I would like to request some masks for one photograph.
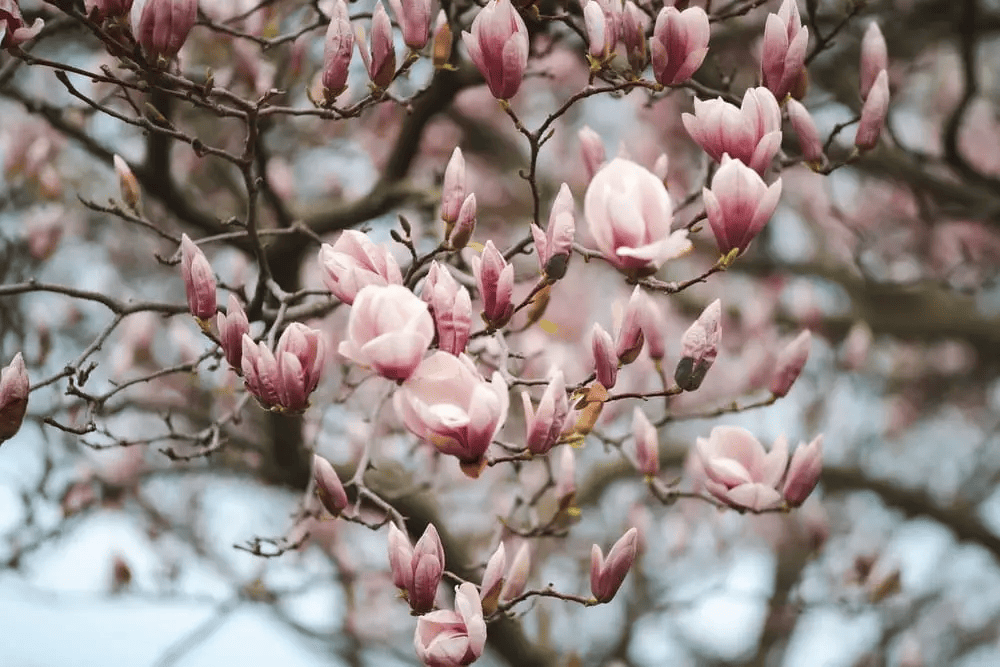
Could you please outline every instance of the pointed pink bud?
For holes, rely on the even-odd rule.
[[[426,667],[457,667],[473,663],[482,655],[487,637],[487,629],[478,592],[474,584],[466,582],[456,588],[455,611],[441,610],[425,614],[418,619],[414,636],[414,648],[419,659]]]
[[[808,444],[801,444],[795,451],[791,459],[784,483],[782,494],[785,500],[790,506],[798,507],[806,500],[818,483],[822,471],[823,461],[823,453],[822,446],[823,438],[822,433]]]
[[[255,396],[264,407],[269,408],[280,405],[280,399],[278,393],[278,366],[274,356],[264,343],[257,344],[245,333],[242,339],[243,345],[241,362],[245,386],[250,393]]]
[[[470,32],[463,32],[462,37],[471,59],[484,77],[489,88],[494,97],[501,100],[508,100],[516,94],[520,86],[527,65],[529,46],[527,27],[510,0],[490,0],[484,8],[480,10],[473,21]]]
[[[650,358],[657,361],[663,358],[666,352],[666,343],[665,339],[666,323],[663,313],[658,304],[646,293],[642,291],[639,305],[641,313],[640,324]]]
[[[807,361],[811,344],[811,332],[807,329],[801,332],[780,354],[776,363],[775,370],[770,382],[770,392],[777,397],[784,397],[791,388],[799,376]]]
[[[193,316],[201,320],[208,320],[215,315],[217,307],[216,296],[216,281],[210,265],[204,254],[187,235],[183,233],[181,247],[181,270],[184,281],[189,309]]]
[[[349,318],[347,339],[341,342],[337,352],[362,366],[370,367],[381,376],[394,380],[404,380],[410,376],[421,362],[434,337],[434,322],[425,303],[402,285],[381,286],[369,285],[357,293]]]
[[[359,26],[356,38],[361,56],[372,83],[377,89],[384,89],[389,86],[395,75],[395,54],[391,22],[381,2],[377,2],[372,16],[370,49],[365,45],[366,40],[363,27]]]
[[[482,315],[483,319],[491,329],[497,329],[505,325],[513,314],[514,306],[511,301],[514,281],[514,267],[508,263],[494,245],[492,240],[488,240],[481,256],[472,258],[472,266],[484,308]]]
[[[465,247],[471,238],[476,226],[477,206],[475,193],[470,193],[464,201],[460,209],[457,221],[448,237],[447,241],[449,249],[454,250],[459,250]]]
[[[631,364],[638,356],[644,344],[644,337],[642,329],[643,313],[646,303],[643,297],[642,289],[637,285],[633,291],[625,310],[622,321],[617,333],[616,348],[616,354],[619,362],[623,365]]]
[[[806,107],[791,97],[786,103],[786,108],[793,128],[798,136],[800,148],[802,155],[806,162],[813,164],[821,164],[823,159],[823,146],[816,126]]]
[[[408,591],[412,584],[412,575],[413,547],[406,533],[398,528],[395,524],[390,522],[388,532],[388,553],[393,584],[402,591]]]
[[[325,362],[325,346],[321,332],[296,322],[288,326],[279,339],[275,352],[278,370],[277,382],[276,386],[281,407],[289,411],[298,412],[308,408],[308,398],[318,385]]]
[[[9,364],[0,371],[0,444],[14,436],[20,430],[27,407],[30,385],[22,355],[19,351]]]
[[[431,0],[388,0],[403,34],[404,43],[414,51],[420,51],[428,43],[432,8]]]
[[[575,234],[575,207],[572,194],[567,184],[563,183],[553,204],[549,218],[547,230],[543,232],[537,225],[531,224],[531,230],[541,272],[550,280],[560,280],[565,274],[572,251],[572,246]]]
[[[468,291],[464,286],[460,286],[450,273],[447,267],[433,261],[423,287],[422,298],[428,304],[435,323],[438,339],[438,348],[456,356],[464,352],[469,337],[471,326],[471,299]]]
[[[777,179],[771,186],[767,186],[759,174],[738,160],[731,159],[725,154],[720,167],[713,177],[711,190],[703,188],[703,199],[708,219],[720,252],[724,256],[737,249],[742,254],[771,218],[779,202],[782,186],[781,178]]]
[[[762,84],[772,92],[777,99],[782,100],[792,91],[804,76],[806,51],[808,44],[808,29],[802,25],[796,0],[784,0],[777,14],[769,14],[766,20],[761,61],[761,74]]]
[[[480,598],[483,602],[484,612],[490,615],[495,609],[503,586],[506,569],[506,554],[504,544],[500,543],[498,547],[487,563],[480,588]]]
[[[644,475],[648,477],[655,477],[659,471],[659,457],[658,440],[656,428],[652,425],[640,407],[636,406],[634,410],[633,423],[633,435],[635,442],[635,457],[637,469]]]
[[[328,460],[318,455],[313,455],[313,475],[315,486],[315,491],[325,509],[333,516],[338,516],[348,506],[348,498],[345,490],[335,470]]]
[[[862,151],[871,150],[877,143],[888,114],[890,96],[887,70],[882,70],[877,76],[865,101],[862,109],[861,116],[854,142],[856,147]]]
[[[198,4],[197,0],[134,0],[130,14],[132,33],[136,40],[150,57],[170,59],[176,55],[186,40],[197,19]]]
[[[507,576],[500,595],[500,602],[508,602],[518,597],[524,592],[531,567],[531,550],[528,542],[524,542],[518,550],[508,571]]]
[[[588,54],[594,61],[601,62],[606,61],[613,52],[615,37],[613,30],[609,31],[604,12],[597,0],[589,0],[584,7],[584,17],[589,46]]]
[[[650,21],[648,16],[631,0],[627,0],[624,4],[621,40],[624,44],[628,61],[633,73],[639,74],[644,70],[649,60],[646,36]]]
[[[591,556],[591,590],[594,597],[598,602],[607,603],[613,598],[621,586],[637,555],[637,540],[638,532],[636,528],[630,528],[613,546],[605,560],[601,549],[597,544],[593,545]]]
[[[888,69],[888,57],[887,46],[883,35],[877,23],[871,22],[866,30],[861,42],[860,69],[860,90],[862,99],[866,99],[880,72]]]
[[[423,534],[414,547],[411,563],[412,574],[411,585],[408,591],[408,599],[412,610],[419,615],[433,610],[437,589],[441,580],[444,569],[444,551],[437,531],[433,524],[428,524]]]
[[[682,339],[681,359],[675,371],[674,379],[681,388],[687,391],[693,391],[699,388],[705,376],[717,357],[719,344],[721,339],[721,302],[716,298],[703,312],[685,333]]]
[[[689,7],[682,12],[671,6],[662,9],[658,15],[650,42],[650,50],[655,79],[662,85],[675,85],[688,80],[702,64],[707,54],[710,35],[709,19],[705,11],[697,6]]]
[[[241,372],[242,364],[243,336],[249,333],[249,322],[246,314],[235,294],[229,294],[227,314],[219,313],[217,317],[217,325],[221,346],[226,360],[231,367]]]
[[[591,341],[597,379],[606,389],[612,388],[616,382],[618,370],[618,359],[612,337],[596,322],[593,327]]]
[[[781,115],[778,103],[773,94],[766,87],[747,89],[739,109],[720,98],[705,101],[694,100],[694,114],[682,114],[682,121],[691,138],[717,162],[721,162],[723,154],[728,153],[731,158],[738,159],[761,175],[768,169],[781,144]]]
[[[354,34],[345,0],[335,0],[331,13],[331,20],[325,36],[324,48],[322,82],[324,87],[324,95],[327,103],[332,103],[346,88],[354,46]]]
[[[578,131],[578,136],[581,146],[581,153],[582,159],[587,175],[588,183],[600,169],[604,163],[606,158],[606,154],[603,141],[600,136],[588,126],[584,126]]]
[[[395,259],[386,246],[374,244],[363,231],[345,230],[333,246],[323,244],[319,253],[319,262],[324,284],[331,293],[345,303],[352,304],[358,292],[368,285],[384,286],[389,284],[402,285],[402,273]]]
[[[530,397],[527,392],[522,392],[522,398],[525,415],[526,429],[526,446],[533,454],[540,455],[547,453],[558,441],[569,410],[563,371],[556,370],[539,403],[537,414],[532,408]]]
[[[466,198],[466,168],[464,158],[460,148],[456,147],[453,152],[445,170],[442,187],[441,218],[449,225],[448,229],[450,233],[450,226],[457,222],[462,205]]]
[[[15,47],[37,36],[44,26],[42,19],[36,19],[30,28],[26,25],[16,0],[0,0],[0,47],[4,48]]]
[[[113,158],[114,169],[119,180],[120,191],[124,202],[133,213],[140,213],[141,197],[141,193],[137,179],[125,160],[116,154]]]

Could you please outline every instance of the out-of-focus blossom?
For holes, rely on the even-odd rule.
[[[132,32],[136,40],[150,57],[170,59],[176,55],[186,40],[197,19],[198,0],[134,0],[131,8],[130,17]]]
[[[514,281],[514,266],[508,263],[494,245],[492,240],[488,240],[481,256],[472,258],[472,266],[484,307],[482,317],[489,327],[495,329],[504,326],[513,314],[514,306],[511,300]]]
[[[499,372],[494,372],[491,382],[482,378],[469,358],[464,355],[456,356],[439,351],[428,356],[395,394],[394,403],[397,413],[411,432],[437,448],[441,453],[457,457],[465,474],[477,478],[485,465],[485,453],[506,419],[509,406],[507,387]]]
[[[524,542],[516,554],[508,571],[505,546],[502,542],[487,563],[480,589],[480,593],[484,614],[492,614],[496,609],[498,603],[510,601],[522,594],[530,571],[531,560],[529,543]]]
[[[522,400],[524,409],[526,426],[526,446],[533,454],[540,455],[547,453],[559,440],[569,408],[563,372],[556,369],[539,403],[537,413],[533,410],[530,397],[527,391],[522,391]]]
[[[781,505],[782,497],[778,490],[788,462],[787,440],[782,436],[776,440],[770,452],[765,452],[763,445],[748,431],[740,427],[719,426],[713,428],[708,438],[698,437],[696,444],[697,455],[705,474],[705,488],[720,501],[736,508],[760,511],[777,508]]]
[[[798,378],[807,361],[811,344],[811,334],[808,329],[802,331],[792,342],[788,344],[780,354],[775,365],[775,369],[770,381],[770,390],[773,395],[779,397],[785,396]]]
[[[0,371],[0,444],[14,436],[20,429],[26,411],[30,385],[22,355],[19,351],[9,364]]]
[[[328,460],[318,455],[313,455],[313,475],[316,493],[325,509],[333,516],[338,516],[348,506],[348,498],[345,490],[335,470]]]
[[[805,106],[796,100],[791,98],[786,102],[789,118],[799,140],[800,149],[805,160],[812,165],[818,165],[822,163],[823,157],[823,145],[814,121]]]
[[[646,35],[649,25],[649,17],[632,0],[628,0],[624,3],[621,40],[624,44],[628,61],[633,73],[641,73],[648,63],[649,57],[647,46]]]
[[[560,280],[565,274],[571,254],[575,231],[574,201],[568,185],[563,183],[552,206],[546,231],[532,223],[531,229],[539,264],[540,270],[549,280]]]
[[[351,59],[354,48],[354,33],[350,21],[348,10],[344,0],[335,0],[331,12],[331,20],[325,35],[322,78],[325,99],[328,104],[332,104],[335,99],[346,89]]]
[[[347,339],[341,342],[337,352],[363,366],[370,367],[381,376],[394,380],[404,380],[410,376],[421,362],[434,337],[434,323],[427,304],[402,285],[375,286],[369,285],[358,292],[349,317]]]
[[[29,252],[34,259],[41,261],[48,259],[54,254],[58,247],[66,227],[67,211],[62,205],[51,204],[33,209],[24,219],[23,234],[27,241]]]
[[[470,57],[483,76],[493,96],[501,100],[508,100],[514,96],[520,87],[528,59],[529,43],[527,27],[510,0],[490,0],[486,6],[480,10],[473,21],[470,32],[463,32],[462,36]]]
[[[374,244],[363,231],[345,230],[333,246],[323,244],[319,253],[319,261],[324,284],[331,293],[345,303],[352,305],[358,292],[368,285],[386,286],[391,284],[402,285],[402,274],[396,261],[386,246]]]
[[[141,202],[141,193],[137,179],[125,160],[116,154],[113,158],[114,169],[119,180],[119,185],[122,199],[132,212],[139,214]]]
[[[356,39],[366,70],[373,85],[380,90],[388,87],[394,78],[396,61],[391,22],[381,2],[377,2],[372,17],[370,50],[366,43],[366,38],[363,27],[357,26]]]
[[[739,160],[760,174],[764,174],[781,145],[781,120],[780,107],[771,91],[763,87],[747,89],[739,108],[719,98],[705,101],[694,100],[694,114],[684,113],[681,119],[691,138],[716,161],[721,163],[723,154]]]
[[[425,46],[429,38],[432,4],[431,0],[388,0],[402,32],[404,42],[411,50],[420,51]]]
[[[735,250],[742,254],[771,218],[780,200],[782,185],[780,178],[768,187],[759,174],[739,161],[724,155],[720,167],[713,176],[711,189],[703,188],[703,199],[708,219],[720,252],[724,256]]]
[[[659,472],[659,453],[657,432],[655,427],[650,422],[640,407],[636,406],[634,410],[632,430],[635,443],[636,464],[639,471],[647,477],[655,477]]]
[[[682,338],[681,358],[675,371],[674,379],[681,388],[687,391],[693,391],[699,388],[704,378],[716,359],[721,338],[721,302],[717,299],[706,307],[700,316],[687,330]]]
[[[669,159],[667,153],[661,153],[655,161],[651,171],[658,179],[665,183],[667,179],[669,171]]]
[[[531,551],[529,543],[525,541],[518,550],[508,571],[507,577],[500,594],[500,602],[507,602],[516,598],[524,592],[531,567]]]
[[[650,172],[636,163],[622,158],[615,158],[599,170],[591,181],[585,194],[584,213],[591,233],[600,251],[607,261],[622,271],[640,276],[651,275],[666,261],[688,252],[691,247],[686,230],[669,231],[673,218],[670,197],[663,183]]]
[[[863,105],[854,143],[859,150],[865,151],[874,148],[877,143],[886,119],[888,112],[890,97],[888,74],[886,70],[882,70],[877,76]]]
[[[640,297],[641,303],[640,311],[641,313],[640,324],[642,332],[650,358],[657,362],[663,358],[666,352],[666,344],[665,337],[666,323],[663,313],[658,304],[646,292],[642,292]]]
[[[605,559],[601,549],[597,544],[592,545],[590,578],[592,595],[599,602],[605,603],[613,599],[622,584],[636,557],[638,546],[638,530],[633,527],[628,530],[613,546]]]
[[[429,524],[415,546],[411,546],[407,535],[394,524],[389,523],[389,559],[394,584],[404,592],[412,610],[418,614],[425,614],[433,609],[437,590],[443,574],[445,562],[444,550],[437,531],[433,524]]]
[[[452,276],[447,267],[433,261],[422,289],[421,297],[428,304],[435,323],[438,339],[438,348],[456,356],[464,352],[469,336],[471,325],[471,298],[468,291],[464,286],[460,286]]]
[[[862,99],[866,100],[880,72],[888,69],[888,57],[887,46],[883,35],[877,23],[871,22],[866,30],[861,42],[860,67],[860,91]]]
[[[619,367],[618,357],[615,351],[615,345],[610,335],[596,322],[592,330],[591,344],[597,379],[604,387],[609,389],[615,386]]]
[[[769,14],[766,20],[761,61],[761,77],[763,85],[771,91],[778,100],[782,100],[791,93],[804,92],[806,50],[808,45],[808,29],[802,25],[796,0],[784,0],[777,14]]]
[[[485,646],[487,631],[479,595],[474,584],[466,582],[456,588],[455,611],[441,610],[425,614],[418,619],[414,639],[414,645],[418,658],[428,667],[458,667],[471,664],[481,656]]]
[[[221,346],[226,360],[230,366],[240,372],[242,371],[242,353],[243,345],[242,340],[244,335],[249,333],[249,322],[247,316],[238,299],[234,294],[229,294],[227,313],[218,313],[217,318],[217,327]]]
[[[181,251],[181,269],[184,282],[189,309],[192,315],[203,321],[209,321],[216,313],[217,308],[216,293],[216,281],[210,265],[205,255],[186,234],[182,234]]]
[[[325,360],[325,347],[320,332],[299,323],[292,323],[282,334],[274,353],[270,351],[264,343],[255,344],[248,334],[243,336],[242,365],[244,381],[247,388],[265,407],[292,412],[301,412],[309,406],[308,397],[317,387]]]
[[[578,132],[578,137],[580,142],[582,159],[587,175],[588,184],[594,176],[605,162],[606,156],[604,144],[600,136],[588,126],[583,126]]]
[[[85,11],[89,16],[93,12],[98,20],[102,20],[106,18],[122,16],[129,12],[133,3],[132,0],[84,0]]]
[[[841,352],[842,364],[846,369],[856,371],[864,367],[871,347],[874,341],[874,337],[870,327],[865,322],[861,321],[854,324],[849,331],[842,345]]]
[[[433,64],[436,69],[442,69],[450,67],[449,61],[451,57],[453,36],[445,11],[442,9],[438,14],[435,24],[433,35],[432,52],[432,60]]]
[[[556,480],[555,494],[561,510],[568,510],[573,505],[576,488],[576,473],[574,448],[567,445],[562,448]]]
[[[615,353],[619,362],[623,365],[631,364],[638,356],[644,344],[644,336],[642,326],[644,319],[644,310],[648,301],[643,299],[644,293],[640,287],[636,285],[625,309],[616,337]]]
[[[797,447],[791,459],[782,490],[782,495],[786,503],[794,508],[801,505],[812,492],[819,480],[822,471],[823,461],[823,451],[822,446],[823,436],[819,435],[807,445],[802,443]]]
[[[665,6],[658,14],[650,44],[653,72],[657,82],[663,85],[675,85],[688,80],[702,64],[707,54],[710,35],[709,18],[701,7],[693,6],[681,11],[672,6]]]
[[[18,4],[17,0],[0,0],[0,47],[5,48],[15,47],[37,36],[44,26],[44,22],[39,17],[29,28],[25,23]]]
[[[450,235],[452,226],[457,222],[462,206],[466,198],[466,165],[461,149],[457,146],[453,151],[445,170],[442,184],[441,217],[446,223],[446,236]]]

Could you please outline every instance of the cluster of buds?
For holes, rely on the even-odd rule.
[[[699,388],[717,356],[721,335],[721,302],[716,298],[701,314],[685,333],[682,338],[681,358],[675,370],[674,379],[679,387],[687,391],[693,391]]]
[[[602,549],[596,544],[592,545],[590,577],[592,595],[599,603],[606,603],[612,600],[624,581],[625,577],[635,561],[638,549],[638,531],[633,526],[612,547],[605,559]]]
[[[505,546],[501,543],[487,563],[480,588],[480,596],[484,613],[488,615],[493,613],[499,604],[509,602],[520,596],[524,591],[531,566],[531,556],[529,544],[525,541],[516,553],[513,561],[508,570]]]
[[[467,582],[455,588],[455,610],[438,610],[423,615],[418,619],[414,639],[414,645],[417,656],[427,667],[459,667],[471,664],[482,655],[487,637],[487,629],[479,595],[474,584]]]
[[[455,280],[446,266],[433,261],[423,286],[421,296],[428,305],[433,318],[437,335],[437,348],[457,356],[464,351],[469,338],[471,326],[471,298],[467,289]]]
[[[888,74],[888,56],[885,40],[877,24],[871,23],[861,41],[860,92],[864,102],[859,123],[854,142],[859,151],[871,150],[877,143],[887,116],[890,96]]]
[[[783,506],[800,506],[817,485],[822,469],[822,434],[808,444],[800,444],[789,462],[787,439],[782,436],[776,440],[770,452],[766,452],[762,444],[748,431],[737,427],[721,426],[713,428],[708,438],[698,438],[696,443],[697,463],[703,469],[705,489],[718,500],[734,508],[759,512],[777,509]]]
[[[401,595],[407,600],[413,612],[417,614],[425,614],[433,609],[437,590],[442,578],[445,561],[444,550],[437,532],[433,524],[428,524],[423,534],[414,547],[405,533],[394,524],[390,522],[388,538],[389,561],[394,585],[401,591]]]
[[[508,100],[516,94],[520,86],[527,65],[529,46],[527,27],[510,0],[490,0],[472,21],[471,32],[463,32],[462,36],[470,57],[483,76],[493,96],[500,100]]]
[[[38,35],[44,26],[44,22],[39,18],[28,28],[21,13],[17,0],[0,0],[0,48],[7,48],[16,47]]]
[[[292,323],[282,334],[273,354],[264,343],[255,344],[249,335],[244,334],[241,364],[246,388],[253,394],[264,407],[275,410],[293,412],[303,412],[309,405],[308,397],[317,387],[325,360],[325,347],[320,332],[299,323]]]
[[[29,392],[29,381],[22,355],[19,351],[14,357],[8,366],[4,367],[0,373],[0,444],[14,436],[20,429],[26,412]]]
[[[495,247],[492,240],[488,240],[481,256],[472,258],[472,266],[483,304],[482,319],[490,329],[499,329],[509,321],[514,312],[512,297],[514,281],[514,268]]]
[[[761,61],[761,84],[771,91],[778,100],[782,100],[790,94],[798,99],[804,97],[807,84],[805,62],[809,36],[808,29],[802,24],[796,0],[784,0],[777,13],[769,14],[766,20]]]
[[[207,328],[211,319],[216,313],[217,308],[216,293],[216,281],[210,265],[205,255],[186,234],[182,234],[181,247],[181,269],[184,282],[189,310],[194,317],[198,319],[203,328]]]
[[[169,60],[177,54],[185,42],[197,19],[198,4],[197,0],[133,0],[130,15],[131,29],[136,40],[150,58]]]

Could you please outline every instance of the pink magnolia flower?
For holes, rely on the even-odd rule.
[[[791,388],[801,373],[807,361],[811,344],[811,332],[807,329],[801,332],[793,341],[786,346],[779,356],[770,383],[770,390],[773,395],[780,397],[785,396]]]
[[[485,614],[492,614],[496,609],[497,604],[501,602],[509,602],[523,593],[530,570],[531,562],[530,548],[528,542],[524,542],[517,552],[508,571],[505,546],[502,542],[487,563],[480,589],[480,596]]]
[[[366,39],[363,27],[358,26],[356,40],[367,72],[372,83],[376,88],[384,89],[389,86],[395,75],[395,55],[391,22],[381,2],[377,2],[372,16],[370,52],[365,45]]]
[[[348,498],[345,490],[335,470],[328,460],[318,455],[313,455],[313,475],[315,491],[325,509],[333,516],[338,516],[348,506]]]
[[[452,250],[460,250],[467,245],[475,230],[477,219],[477,202],[475,193],[470,193],[462,203],[457,219],[453,225],[446,225],[451,228],[446,235],[447,247]]]
[[[783,498],[778,490],[788,462],[788,452],[787,441],[783,436],[778,438],[770,452],[765,452],[763,445],[748,431],[740,427],[719,426],[712,429],[709,438],[698,438],[696,444],[697,453],[705,474],[705,489],[719,500],[735,508],[762,511],[779,507]]]
[[[434,337],[434,323],[426,303],[401,285],[376,286],[371,284],[357,293],[349,318],[347,340],[341,342],[337,352],[363,366],[370,367],[381,376],[394,380],[404,380],[410,376],[421,362]]]
[[[616,333],[616,343],[615,352],[618,360],[623,366],[632,363],[638,356],[641,351],[645,341],[642,326],[644,319],[644,312],[647,302],[643,297],[644,293],[640,287],[636,286],[629,300]]]
[[[345,303],[352,304],[358,292],[363,288],[369,285],[383,286],[393,284],[402,285],[402,274],[396,261],[386,246],[374,244],[363,231],[345,230],[333,246],[323,244],[319,253],[319,261],[324,284],[331,293]]]
[[[537,413],[533,410],[529,393],[522,390],[522,400],[525,414],[526,432],[526,446],[532,453],[539,455],[547,453],[559,440],[569,409],[563,372],[556,369],[539,403]]]
[[[886,119],[888,112],[890,97],[888,75],[887,70],[882,70],[877,76],[865,100],[854,142],[856,147],[861,150],[871,150],[877,143]]]
[[[255,344],[249,335],[244,334],[241,364],[246,387],[265,407],[293,412],[301,412],[309,406],[308,397],[317,387],[325,360],[325,348],[320,332],[299,323],[292,323],[283,333],[273,354],[264,343]]]
[[[471,664],[482,655],[487,637],[487,630],[479,596],[474,584],[466,582],[456,588],[455,611],[441,610],[425,614],[418,619],[414,639],[414,644],[417,656],[428,667],[458,667]]]
[[[681,11],[672,6],[662,8],[658,15],[650,42],[650,48],[654,76],[661,85],[675,85],[688,80],[702,64],[707,54],[710,35],[709,18],[701,7],[693,6]]]
[[[711,189],[703,188],[703,199],[707,216],[721,254],[726,255],[733,250],[737,250],[742,254],[771,218],[779,202],[782,184],[780,178],[768,187],[759,174],[738,160],[731,159],[724,154],[721,166],[713,177]]]
[[[412,375],[394,395],[394,404],[406,427],[417,436],[436,447],[441,453],[457,457],[465,474],[477,478],[485,464],[485,453],[505,421],[509,406],[507,387],[499,372],[495,371],[489,383],[482,378],[469,358],[465,355],[455,356],[438,350],[423,361]]]
[[[610,18],[606,20],[605,14],[599,3],[595,0],[587,0],[583,10],[586,32],[589,46],[588,54],[592,62],[603,63],[613,54],[613,50],[616,43],[616,36],[613,29],[609,30],[606,24],[610,22]]]
[[[721,334],[721,302],[716,298],[702,313],[699,317],[688,329],[682,338],[681,359],[675,371],[674,379],[681,388],[687,391],[693,391],[699,388],[705,376],[717,357]]]
[[[520,86],[527,64],[529,43],[527,27],[510,0],[492,0],[476,15],[471,27],[471,33],[463,32],[462,37],[472,60],[484,77],[489,88],[494,97],[501,100],[508,100],[516,94]]]
[[[605,603],[613,599],[622,584],[636,557],[638,548],[638,530],[633,527],[628,530],[613,546],[605,559],[601,549],[597,544],[592,545],[590,578],[592,595],[599,602]]]
[[[39,17],[29,28],[25,23],[19,7],[17,0],[0,0],[0,47],[5,48],[17,46],[37,36],[44,26],[44,22]]]
[[[655,477],[659,472],[659,461],[658,438],[656,429],[648,419],[640,407],[636,406],[634,410],[633,421],[633,435],[635,443],[636,466],[641,473],[648,477]]]
[[[324,95],[327,103],[332,103],[346,88],[354,46],[354,34],[350,21],[348,10],[344,0],[335,0],[331,13],[331,20],[325,36],[324,48],[322,82],[324,87]]]
[[[646,34],[649,26],[649,17],[631,0],[627,0],[624,4],[621,39],[624,44],[629,65],[634,73],[641,73],[645,68],[649,59],[647,48]]]
[[[403,34],[404,43],[412,50],[419,51],[425,46],[429,38],[432,9],[431,0],[388,0]]]
[[[471,325],[471,299],[468,291],[464,286],[460,286],[450,273],[447,267],[433,261],[422,289],[422,299],[428,304],[435,323],[438,340],[438,348],[456,356],[464,352],[469,337]]]
[[[0,444],[14,436],[20,430],[27,407],[30,385],[22,355],[19,351],[9,364],[0,371]]]
[[[532,223],[531,229],[539,264],[540,271],[550,280],[558,280],[565,275],[572,250],[572,245],[575,234],[575,220],[574,213],[575,207],[572,194],[567,184],[563,183],[552,206],[546,231]]]
[[[773,94],[767,88],[759,87],[746,90],[740,109],[720,98],[705,101],[694,100],[694,114],[682,114],[682,121],[690,136],[717,162],[721,162],[723,154],[739,160],[761,174],[769,167],[781,144],[781,116],[779,106]]]
[[[217,305],[216,296],[216,281],[210,265],[204,254],[186,234],[182,234],[181,251],[181,269],[184,282],[189,309],[192,314],[200,320],[207,321],[216,314]]]
[[[646,292],[640,292],[639,300],[640,318],[640,325],[650,358],[657,362],[663,358],[666,352],[666,343],[665,339],[666,323],[663,313],[658,304]]]
[[[809,163],[816,165],[821,164],[823,159],[823,145],[814,121],[805,106],[793,98],[789,98],[786,103],[786,107],[790,121],[798,137],[801,151],[804,159]]]
[[[888,57],[887,46],[883,35],[877,23],[871,22],[866,30],[861,42],[860,69],[860,90],[862,99],[866,100],[880,72],[888,69]]]
[[[819,435],[807,445],[802,443],[796,448],[789,465],[782,492],[785,502],[794,507],[800,506],[809,496],[818,482],[822,471],[823,459],[823,452],[822,448],[823,436]]]
[[[228,308],[226,313],[218,313],[217,318],[217,326],[221,346],[226,360],[232,368],[241,371],[242,363],[243,336],[249,333],[249,322],[247,316],[235,294],[230,294],[228,300]]]
[[[514,306],[511,300],[514,281],[514,266],[508,263],[494,245],[492,240],[488,240],[481,256],[472,258],[472,267],[484,306],[482,317],[489,327],[495,329],[504,326],[513,314]]]
[[[805,75],[805,60],[808,43],[808,29],[802,25],[796,0],[784,0],[777,14],[769,14],[766,20],[761,61],[761,74],[762,84],[772,92],[777,99],[783,99],[800,85]]]
[[[132,32],[136,40],[147,54],[153,58],[161,58],[170,59],[176,55],[186,40],[197,19],[198,4],[197,0],[134,0],[131,8],[130,17]]]
[[[612,388],[616,383],[619,366],[618,358],[612,338],[599,324],[595,322],[592,332],[591,342],[595,365],[596,378],[601,385],[608,389]]]
[[[651,275],[666,261],[687,252],[692,247],[685,230],[670,231],[672,220],[672,206],[669,195],[663,183],[650,172],[636,163],[622,158],[615,158],[604,166],[594,175],[585,194],[584,213],[591,233],[600,251],[608,262],[624,272],[640,275]]]
[[[443,179],[441,201],[441,217],[446,223],[446,235],[451,233],[451,226],[457,222],[461,208],[466,198],[466,167],[463,155],[460,148],[456,147],[453,152],[446,167]]]
[[[409,537],[393,523],[389,523],[389,559],[394,584],[404,592],[412,610],[418,614],[425,614],[433,609],[437,590],[444,571],[445,559],[444,550],[437,531],[433,524],[429,523],[415,547],[411,546]]]

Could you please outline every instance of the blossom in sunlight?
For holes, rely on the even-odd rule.
[[[414,639],[414,645],[418,658],[428,667],[460,667],[476,661],[483,653],[487,636],[487,629],[479,596],[474,584],[467,582],[456,587],[455,604],[455,611],[441,610],[425,614],[418,619]]]
[[[358,292],[368,285],[402,285],[402,274],[395,259],[387,247],[373,243],[365,233],[355,230],[345,230],[333,245],[323,244],[319,253],[319,261],[324,284],[331,293],[345,303],[352,304]]]
[[[594,597],[598,602],[606,603],[612,600],[624,581],[635,560],[638,549],[638,530],[633,527],[628,530],[613,546],[605,559],[601,548],[596,544],[592,545],[590,574],[591,590]]]
[[[471,32],[463,32],[462,37],[471,59],[485,79],[490,90],[494,97],[501,100],[509,100],[518,92],[527,64],[529,47],[527,27],[510,0],[490,0],[478,13],[471,24]]]

